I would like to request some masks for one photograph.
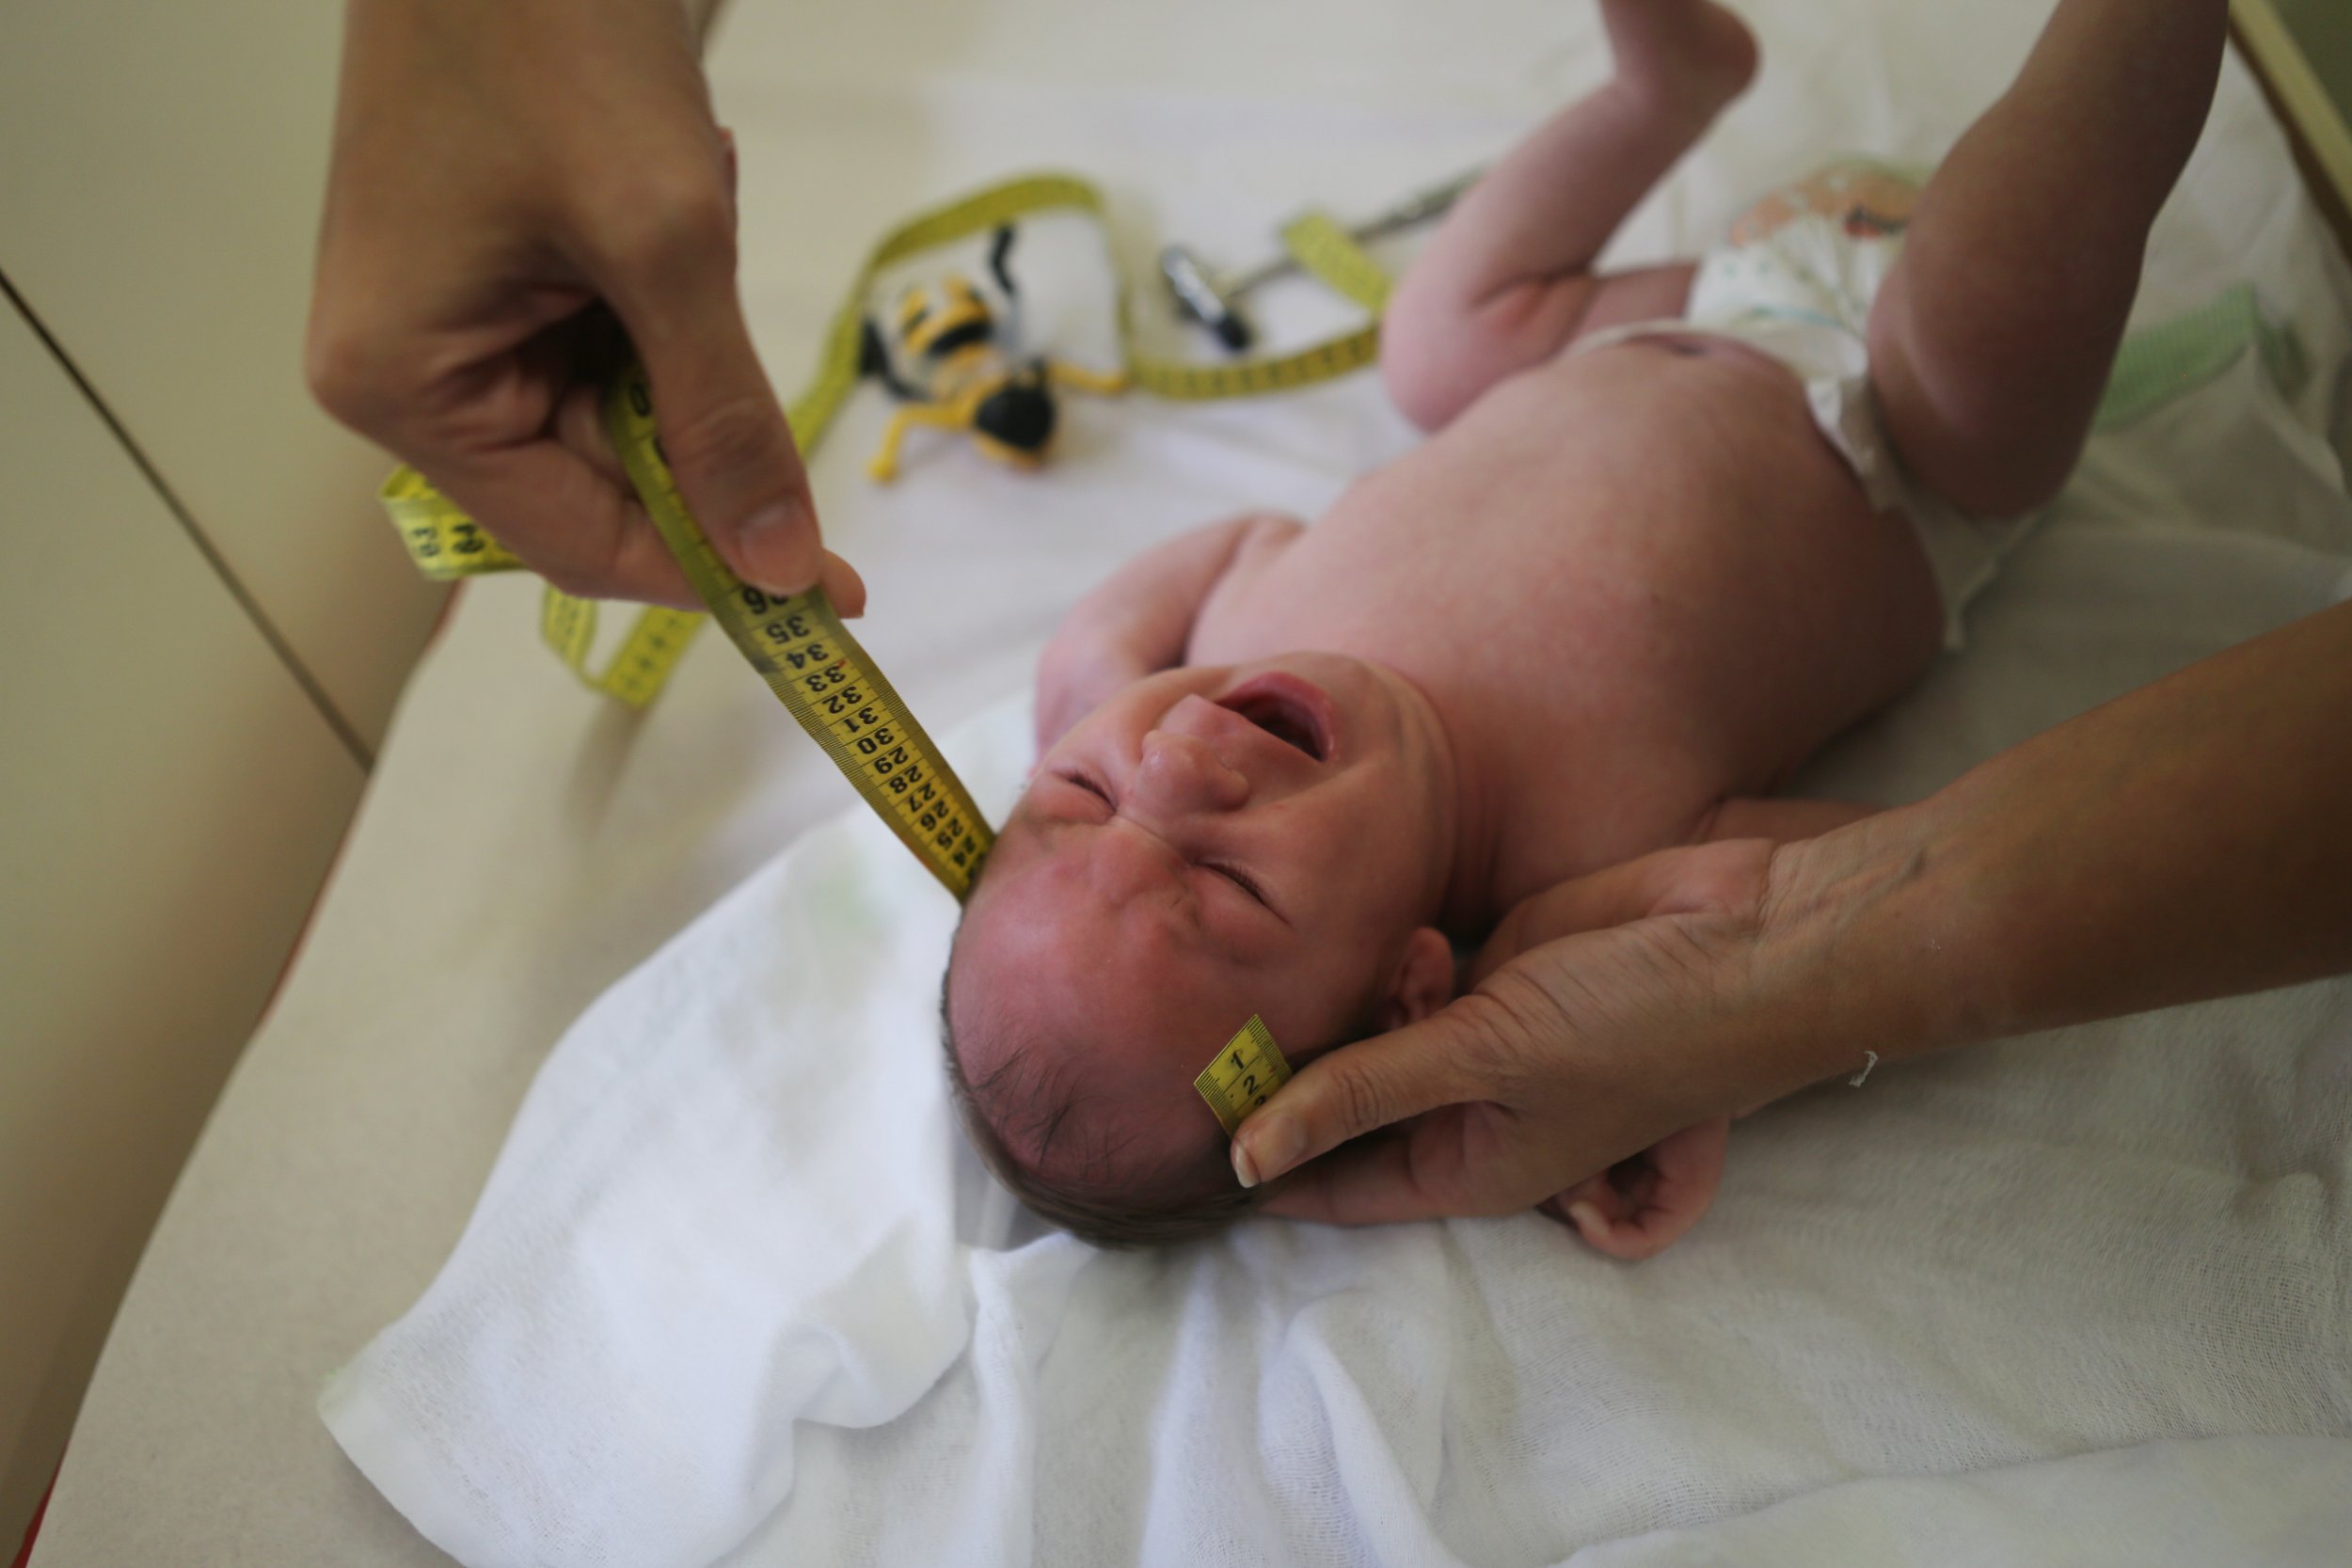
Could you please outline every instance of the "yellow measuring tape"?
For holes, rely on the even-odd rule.
[[[1195,1086],[1219,1120],[1229,1137],[1293,1075],[1263,1019],[1254,1013],[1214,1060],[1195,1080]]]
[[[788,597],[775,597],[742,583],[723,562],[688,514],[660,445],[649,383],[641,366],[632,363],[607,393],[606,422],[617,451],[652,519],[700,597],[771,689],[841,769],[866,802],[960,900],[965,896],[993,836],[967,793],[888,682],[844,626],[820,587]]]
[[[961,899],[992,837],[965,791],[818,591],[779,602],[743,584],[720,562],[681,504],[654,433],[649,389],[641,368],[631,366],[608,395],[608,423],[645,506],[697,591],[741,651],[873,807]],[[893,230],[872,248],[833,320],[817,371],[786,413],[800,451],[811,455],[860,377],[860,341],[873,278],[895,262],[1034,213],[1068,209],[1104,222],[1105,203],[1094,185],[1070,175],[1041,174],[1005,182],[919,214]],[[1377,357],[1377,323],[1288,354],[1224,363],[1191,362],[1140,353],[1124,280],[1117,292],[1118,329],[1131,383],[1162,398],[1200,401],[1255,396],[1309,386],[1362,368]],[[638,706],[654,700],[706,617],[661,607],[644,610],[602,670],[591,670],[597,607],[548,587],[543,599],[542,638],[591,688]],[[416,567],[441,581],[521,568],[523,563],[410,467],[389,476],[379,496]],[[1284,229],[1283,241],[1305,270],[1376,315],[1386,298],[1388,278],[1334,220],[1311,213]]]
[[[885,235],[869,253],[831,325],[817,372],[787,410],[787,420],[803,454],[814,451],[837,411],[859,382],[859,340],[874,277],[886,266],[1032,213],[1069,208],[1103,221],[1105,202],[1092,183],[1069,175],[1042,174],[1008,181],[918,214]],[[1223,363],[1184,361],[1147,355],[1138,350],[1124,284],[1118,293],[1119,332],[1132,383],[1150,393],[1175,400],[1208,401],[1262,395],[1310,386],[1359,369],[1377,359],[1377,326],[1373,324],[1292,353]],[[602,671],[588,666],[597,620],[595,605],[548,589],[542,636],[587,685],[639,706],[656,696],[702,620],[698,614],[660,609],[645,610]],[[519,568],[522,563],[412,469],[402,467],[386,482],[380,497],[420,572],[442,581]],[[1376,316],[1386,300],[1389,278],[1334,220],[1311,212],[1283,229],[1282,242],[1303,269]]]
[[[597,623],[595,603],[566,594],[549,586],[542,594],[542,640],[590,687],[638,707],[651,703],[706,618],[702,613],[656,606],[641,610],[621,645],[600,673],[588,668]],[[388,478],[378,497],[399,531],[415,567],[429,579],[446,580],[524,568],[524,562],[505,549],[414,469],[403,466]]]

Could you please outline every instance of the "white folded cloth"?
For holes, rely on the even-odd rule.
[[[450,1265],[421,1301],[331,1382],[320,1406],[342,1444],[424,1533],[468,1562],[656,1565],[710,1562],[791,1488],[796,1419],[862,1427],[894,1418],[931,1386],[965,1345],[971,1318],[953,1229],[952,1155],[937,1023],[939,984],[956,904],[863,808],[798,844],[720,902],[582,1015],[535,1083]],[[996,812],[1025,762],[1020,726],[998,722],[954,759],[994,785]]]

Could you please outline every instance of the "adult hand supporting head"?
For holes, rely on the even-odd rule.
[[[1518,911],[1473,975],[1473,990],[1419,1023],[1331,1052],[1306,1066],[1236,1135],[1236,1160],[1266,1180],[1295,1170],[1267,1206],[1273,1212],[1344,1225],[1513,1212],[1535,1205],[1680,1130],[1770,1101],[1819,1073],[1773,1041],[1789,1037],[1786,1018],[1766,1004],[1781,990],[1763,972],[1775,847],[1765,840],[1740,840],[1667,850],[1565,884]],[[1512,926],[1536,940],[1512,952]]]
[[[1269,1179],[1311,1159],[1269,1203],[1277,1212],[1349,1223],[1510,1211],[1537,1202],[1677,1129],[1748,1109],[1819,1078],[1975,1041],[2352,972],[2352,744],[2341,716],[2352,703],[2352,603],[2322,610],[2087,712],[1980,765],[1928,800],[1775,847],[1748,839],[1664,851],[1543,894],[1527,935],[1467,996],[1412,1027],[1337,1050],[1309,1064],[1240,1130],[1235,1155]],[[1340,1145],[1393,1125],[1394,1136]]]
[[[599,399],[626,333],[652,378],[664,449],[698,522],[738,576],[771,592],[795,593],[822,578],[846,613],[862,609],[863,587],[845,564],[822,551],[802,460],[751,342],[737,296],[732,146],[713,119],[691,18],[676,0],[350,0],[335,142],[310,327],[308,373],[315,394],[333,415],[412,462],[508,548],[564,590],[694,605],[694,596],[633,495],[602,431]]]

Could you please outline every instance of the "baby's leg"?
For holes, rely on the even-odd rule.
[[[1579,332],[1617,321],[1680,313],[1692,270],[1686,262],[1598,278],[1588,268],[1617,226],[1752,77],[1756,60],[1753,38],[1733,15],[1707,0],[1600,0],[1615,64],[1613,80],[1541,126],[1462,197],[1400,284],[1383,318],[1383,376],[1401,411],[1425,429],[1440,428],[1495,381],[1549,357]]]
[[[1963,509],[1994,517],[2026,512],[2052,498],[2079,455],[2137,289],[2149,227],[2195,144],[2212,99],[2226,32],[2226,0],[2061,0],[2013,85],[1962,137],[1924,191],[1902,254],[1875,302],[1868,328],[1873,377],[1890,436],[1913,475]]]

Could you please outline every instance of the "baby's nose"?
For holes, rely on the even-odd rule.
[[[1227,812],[1239,809],[1249,798],[1249,783],[1246,777],[1223,762],[1206,743],[1196,736],[1154,729],[1144,737],[1135,784],[1148,801],[1165,810]]]

